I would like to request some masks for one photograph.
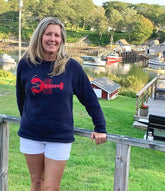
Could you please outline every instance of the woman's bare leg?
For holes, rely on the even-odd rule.
[[[44,183],[44,155],[42,154],[25,154],[25,158],[28,166],[31,177],[31,191],[44,191],[43,187]]]
[[[59,191],[60,189],[60,185],[63,174],[65,167],[67,161],[54,160],[50,159],[49,159],[45,157],[45,169],[44,174],[45,172],[44,181],[44,191]]]

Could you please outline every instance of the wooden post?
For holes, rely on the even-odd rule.
[[[147,90],[146,101],[146,103],[148,103],[149,95],[149,87]]]
[[[130,150],[131,146],[126,144],[118,143],[116,145],[116,155],[115,168],[114,185],[114,191],[127,191],[128,187],[128,182],[129,170],[130,154]]]
[[[18,3],[19,1],[19,61],[21,57],[21,14],[22,16],[21,12],[23,5],[23,0],[19,0]]]
[[[3,123],[3,119],[1,120],[0,118],[0,191],[8,191],[8,156],[9,140],[9,130],[8,123],[4,122]]]
[[[152,99],[153,95],[153,85],[151,85],[151,94],[150,96]]]
[[[136,118],[138,116],[139,104],[139,96],[136,96],[136,110],[135,114],[136,112]]]

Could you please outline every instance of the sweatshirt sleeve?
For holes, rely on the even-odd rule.
[[[102,133],[106,133],[106,127],[105,129],[106,124],[105,119],[103,113],[103,112],[100,105],[97,97],[87,76],[86,74],[80,66],[80,72],[78,78],[78,79],[75,85],[74,92],[78,98],[82,105],[84,105],[88,113],[91,117],[94,125],[95,126],[94,131]]]
[[[20,64],[21,66],[20,62],[17,67],[17,71],[16,86],[16,93],[17,103],[20,114],[21,117],[23,112],[23,108],[25,97],[25,88],[23,83],[21,79],[22,75],[21,67]]]

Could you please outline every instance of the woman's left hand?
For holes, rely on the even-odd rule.
[[[95,143],[98,144],[105,143],[106,141],[106,133],[104,133],[92,132],[91,137],[92,143],[94,138],[95,139]]]

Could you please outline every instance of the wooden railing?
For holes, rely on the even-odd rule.
[[[148,100],[149,98],[153,98],[155,92],[155,88],[158,81],[159,80],[165,79],[160,77],[156,77],[145,86],[144,87],[140,92],[136,94],[136,107],[135,116],[135,120],[137,119],[138,121],[139,115],[139,107],[141,104],[142,103],[148,103]]]
[[[129,166],[130,160],[130,156],[131,146],[133,146],[150,149],[161,151],[165,152],[165,143],[156,141],[149,141],[141,139],[123,136],[119,135],[111,134],[107,134],[107,141],[113,142],[116,143],[116,154],[115,165],[114,186],[114,191],[127,191],[128,189]],[[0,115],[0,168],[0,191],[8,191],[8,153],[9,143],[8,145],[9,139],[9,123],[20,124],[20,118],[11,116],[4,115]],[[92,131],[79,128],[75,128],[74,131],[76,135],[87,137],[90,137]],[[109,189],[112,190],[112,188]]]

